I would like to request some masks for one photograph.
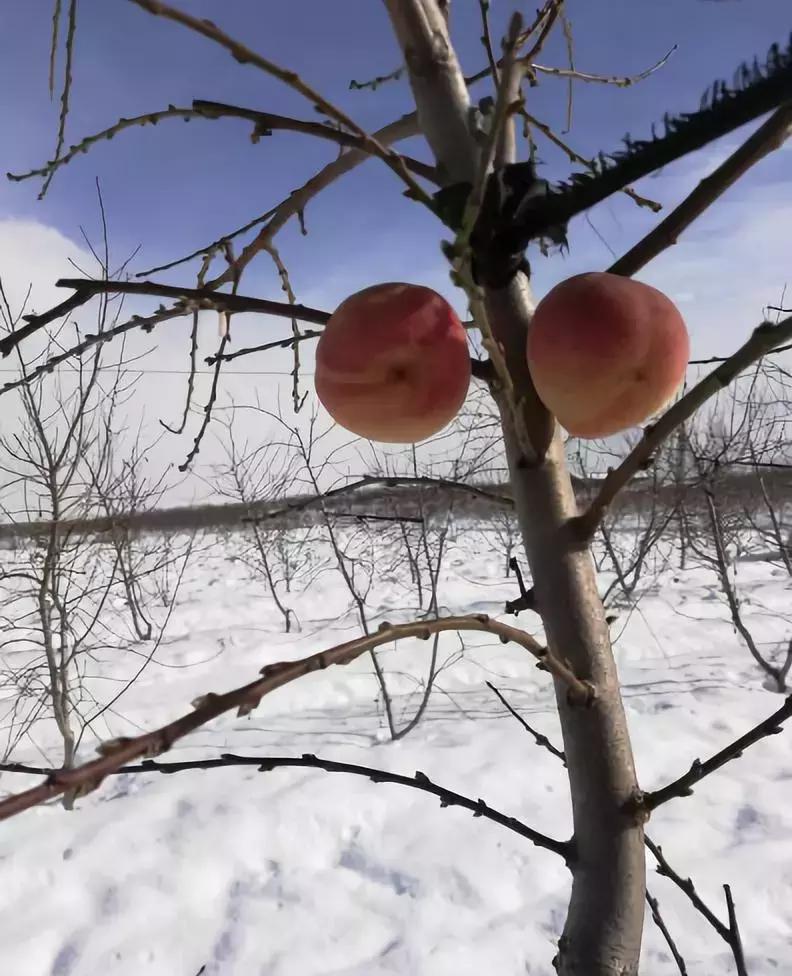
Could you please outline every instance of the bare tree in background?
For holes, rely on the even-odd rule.
[[[781,644],[761,641],[755,631],[768,611],[760,607],[753,613],[749,602],[740,593],[739,568],[742,561],[755,553],[764,557],[768,535],[779,549],[770,556],[784,560],[784,541],[775,501],[771,499],[759,467],[761,458],[783,457],[786,445],[787,406],[767,379],[764,366],[760,363],[744,381],[733,385],[715,400],[706,425],[688,432],[684,444],[697,475],[695,487],[700,504],[687,500],[685,531],[691,552],[715,573],[734,628],[773,690],[785,693],[787,677],[792,666],[792,636]]]
[[[141,473],[142,459],[139,439],[129,444],[121,415],[136,391],[122,359],[105,366],[100,345],[88,360],[64,365],[52,383],[35,382],[18,387],[17,411],[0,428],[0,491],[5,537],[12,541],[13,563],[0,568],[0,591],[3,595],[2,684],[7,733],[4,754],[7,758],[23,739],[33,739],[34,725],[53,718],[62,744],[62,768],[72,768],[82,736],[108,706],[96,696],[86,675],[94,662],[124,649],[131,642],[150,642],[149,660],[165,632],[150,616],[152,582],[177,561],[183,566],[190,546],[163,553],[162,546],[129,529],[130,516],[155,505],[162,492],[162,479],[150,487]],[[25,309],[13,312],[0,282],[0,318],[7,334],[20,327]],[[117,321],[122,308],[108,296],[99,305],[97,328],[99,335]],[[39,352],[44,359],[66,339],[66,326]],[[24,376],[35,367],[17,350],[19,369]],[[70,809],[75,795],[67,792],[64,804]],[[127,615],[129,635],[119,625]],[[168,606],[172,609],[175,592],[172,586]]]
[[[745,172],[784,141],[792,125],[792,50],[774,45],[765,65],[741,65],[731,85],[718,82],[693,112],[665,117],[661,133],[645,139],[627,138],[621,150],[592,160],[565,149],[580,171],[551,188],[534,170],[534,139],[567,144],[533,114],[532,88],[546,79],[563,79],[569,119],[573,81],[629,86],[661,68],[667,57],[634,78],[608,77],[540,63],[540,52],[551,31],[560,24],[572,49],[572,29],[562,0],[547,0],[527,27],[516,13],[510,22],[500,58],[494,53],[488,3],[479,3],[487,65],[475,74],[464,73],[448,32],[452,6],[436,0],[383,0],[402,58],[416,110],[370,134],[301,77],[225,33],[221,27],[158,0],[132,0],[143,11],[181,26],[226,51],[232,58],[283,82],[329,122],[308,121],[202,100],[115,123],[64,152],[63,137],[71,80],[67,67],[55,160],[19,178],[42,176],[45,191],[59,168],[103,138],[163,119],[243,119],[254,126],[254,138],[283,128],[337,143],[342,154],[275,208],[188,256],[224,257],[224,269],[195,288],[152,282],[61,280],[73,293],[56,309],[36,317],[0,346],[5,354],[98,294],[147,294],[172,301],[168,308],[110,330],[114,336],[213,307],[227,316],[242,311],[279,315],[291,321],[292,333],[244,352],[253,355],[275,345],[295,350],[293,404],[299,406],[299,343],[314,338],[328,318],[327,312],[299,305],[273,240],[281,229],[339,177],[371,156],[389,169],[409,198],[436,216],[454,281],[464,293],[487,360],[475,358],[470,366],[497,406],[511,490],[531,578],[530,607],[541,617],[546,647],[526,632],[480,614],[387,624],[371,632],[361,596],[374,569],[369,556],[338,546],[338,560],[359,613],[362,636],[299,661],[269,666],[260,678],[235,691],[203,696],[188,715],[135,739],[106,743],[99,760],[0,802],[0,816],[9,816],[77,785],[94,784],[128,761],[166,749],[177,739],[230,708],[253,709],[269,691],[315,670],[371,654],[382,692],[386,685],[374,652],[394,640],[446,631],[485,631],[519,644],[552,675],[571,796],[574,838],[566,843],[523,828],[536,844],[563,857],[572,875],[571,896],[555,963],[559,976],[634,976],[638,969],[645,905],[644,823],[660,804],[681,795],[750,744],[778,729],[790,709],[785,706],[733,746],[660,789],[646,793],[639,786],[604,609],[589,548],[609,508],[634,475],[646,469],[662,445],[701,405],[759,358],[792,338],[792,318],[758,324],[745,343],[663,414],[600,483],[592,497],[576,500],[560,429],[538,398],[527,367],[525,345],[533,308],[526,250],[533,243],[546,253],[565,240],[568,221],[618,192],[656,211],[630,184],[771,112],[764,122],[651,232],[610,267],[611,273],[632,276],[673,242]],[[275,263],[288,302],[277,302],[239,294],[242,273],[263,253]],[[210,420],[220,371],[227,355],[224,341],[216,354],[212,394],[186,463],[194,458]],[[433,162],[397,153],[392,144],[420,134]],[[42,371],[89,352],[97,344],[87,338],[42,364]],[[470,88],[489,79],[494,97],[473,103]],[[238,257],[228,253],[231,239],[248,234]],[[307,471],[322,465],[302,444]],[[525,146],[518,141],[517,116],[529,137]],[[314,491],[321,496],[320,478],[311,475]],[[66,39],[71,59],[73,28]]]

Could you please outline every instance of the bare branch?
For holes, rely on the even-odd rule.
[[[184,288],[146,281],[140,282],[66,278],[56,281],[56,287],[75,288],[75,293],[63,302],[41,315],[24,315],[25,325],[0,340],[0,355],[5,357],[24,340],[54,320],[62,317],[87,302],[97,294],[134,294],[174,298],[180,303],[179,314],[184,314],[193,309],[210,309],[227,312],[257,312],[281,317],[294,318],[315,324],[325,325],[330,317],[330,313],[304,306],[215,291],[212,287]]]
[[[481,614],[440,618],[393,625],[384,622],[376,633],[359,637],[294,662],[282,662],[265,666],[260,678],[226,693],[208,693],[195,700],[193,711],[155,730],[133,738],[116,739],[101,746],[99,759],[52,774],[38,786],[0,800],[0,821],[9,818],[68,791],[81,795],[98,787],[104,778],[126,763],[142,757],[152,757],[167,751],[176,741],[220,715],[235,708],[246,715],[257,706],[265,695],[305,675],[335,665],[344,665],[379,646],[404,638],[428,639],[433,633],[448,631],[475,631],[492,633],[503,641],[516,643],[537,658],[539,665],[568,686],[570,701],[583,704],[591,701],[592,687],[574,675],[567,666],[525,632]]]
[[[271,134],[273,130],[297,132],[327,140],[346,148],[355,148],[370,154],[371,150],[361,137],[325,124],[307,121],[218,102],[194,99],[191,108],[170,105],[166,109],[127,118],[122,118],[107,128],[85,137],[73,146],[63,156],[57,156],[41,167],[17,174],[8,173],[7,177],[15,183],[39,176],[51,178],[57,170],[68,164],[77,156],[88,152],[92,146],[101,141],[113,139],[117,134],[130,129],[149,125],[153,126],[166,119],[179,118],[187,122],[195,119],[216,120],[229,117],[245,119],[255,124],[251,141],[257,142],[263,137]],[[420,176],[433,182],[438,182],[435,167],[409,157],[402,157],[408,169]]]
[[[580,80],[586,82],[600,83],[623,88],[629,87],[647,78],[663,67],[669,60],[679,47],[675,44],[664,56],[648,68],[637,74],[630,76],[610,76],[584,72],[571,68],[559,68],[540,65],[533,62],[526,66],[533,71],[558,77]]]
[[[650,812],[673,798],[689,796],[693,791],[693,787],[706,777],[731,761],[741,757],[745,749],[765,738],[783,732],[782,724],[792,716],[792,694],[779,709],[748,732],[705,761],[695,760],[686,773],[666,786],[654,791],[646,792],[637,805]]]
[[[744,958],[742,943],[729,884],[724,886],[729,922],[728,927],[716,916],[699,895],[691,878],[683,878],[669,864],[661,848],[647,837],[644,841],[657,862],[657,873],[671,880],[686,896],[694,907],[707,921],[730,948],[734,957],[738,976],[748,976]]]
[[[225,33],[211,21],[195,17],[160,0],[131,0],[138,6],[156,16],[161,16],[180,24],[216,43],[229,52],[235,60],[242,64],[250,64],[281,81],[307,99],[313,106],[353,132],[362,139],[367,151],[378,157],[399,176],[411,192],[411,196],[433,210],[432,200],[410,174],[398,153],[389,149],[355,123],[352,119],[305,82],[294,72],[283,68]]]
[[[792,133],[792,103],[788,103],[775,111],[742,145],[707,177],[701,181],[693,191],[648,234],[608,269],[611,273],[632,276],[666,249],[676,243],[679,236],[699,217],[730,187],[758,162],[773,151],[779,148]]]
[[[61,13],[62,9],[62,0],[55,0],[53,8],[52,24],[50,48],[49,73],[48,83],[50,98],[54,98],[55,76],[56,62]]]
[[[77,16],[77,0],[70,0],[69,6],[65,47],[64,83],[61,95],[61,107],[59,117],[57,140],[55,154],[56,159],[60,154],[64,143],[66,122],[69,111],[69,102],[73,77],[73,58]],[[57,35],[57,23],[53,25],[53,48],[51,52],[50,71],[53,72],[54,62],[54,45]],[[37,198],[42,199],[46,193],[51,179],[51,174],[43,185]],[[60,11],[57,7],[55,12],[59,17]]]
[[[356,492],[363,488],[377,485],[392,488],[415,486],[435,487],[439,489],[464,492],[508,508],[514,507],[512,498],[462,482],[446,479],[423,476],[365,476],[354,481],[335,488],[328,489],[321,494],[307,499],[288,503],[282,508],[267,514],[247,517],[244,521],[260,522],[279,517],[289,512],[302,511],[311,507],[324,504],[329,498]]]
[[[681,976],[689,976],[684,959],[681,955],[670,933],[660,912],[658,900],[650,894],[647,888],[646,893],[646,900],[649,906],[653,920],[663,936],[670,950],[679,970]]]
[[[502,694],[491,682],[487,681],[486,684],[494,693],[509,712],[534,739],[537,745],[544,748],[566,765],[566,758],[564,752],[553,745],[549,739],[544,735],[536,731],[516,710],[506,699]]]
[[[592,159],[581,156],[563,140],[545,123],[523,109],[520,113],[530,125],[536,128],[568,156],[572,162],[585,166],[593,172],[596,171],[596,165]],[[629,197],[638,205],[650,209],[654,212],[659,212],[662,208],[662,204],[642,196],[630,187],[625,187],[620,191]]]
[[[607,508],[630,479],[649,462],[657,448],[706,401],[730,384],[738,374],[792,336],[792,315],[777,324],[765,321],[757,327],[744,345],[681,398],[651,426],[646,428],[642,439],[617,468],[611,469],[603,481],[599,493],[583,514],[570,520],[571,526],[581,542],[587,543],[592,537]]]
[[[59,354],[51,357],[43,362],[34,369],[27,371],[15,380],[7,382],[0,387],[0,395],[29,384],[42,375],[53,372],[58,366],[71,359],[79,358],[88,350],[135,329],[140,328],[148,332],[163,321],[185,316],[189,311],[181,307],[167,309],[162,309],[148,317],[134,316],[128,321],[120,325],[94,333],[87,334],[81,342]]]
[[[184,409],[179,427],[172,427],[160,419],[160,423],[163,428],[176,435],[182,434],[186,426],[192,401],[196,372],[197,360],[199,314],[197,309],[192,314],[192,325],[190,339],[190,368],[187,385]],[[197,276],[198,287],[203,287],[205,278],[209,268],[211,257],[206,255]]]
[[[569,863],[573,857],[570,843],[553,839],[494,809],[480,799],[475,800],[437,784],[419,770],[412,776],[393,773],[367,766],[323,759],[311,754],[305,754],[299,757],[242,756],[224,753],[220,758],[164,763],[148,760],[136,765],[126,765],[112,771],[109,775],[117,775],[156,772],[168,775],[198,769],[202,770],[243,766],[256,766],[260,772],[269,772],[278,768],[306,768],[365,777],[376,783],[388,783],[415,789],[438,797],[443,808],[456,806],[471,811],[475,817],[487,819],[520,835],[539,847],[560,855]],[[55,776],[60,771],[14,763],[2,763],[0,771],[48,776]]]
[[[490,0],[479,0],[479,5],[482,24],[482,33],[481,40],[486,52],[490,72],[496,86],[500,84],[500,79],[498,67],[493,49],[489,21],[489,14]]]
[[[745,962],[741,936],[740,933],[734,904],[730,886],[727,884],[723,884],[727,906],[731,938],[730,943],[734,955],[738,976],[748,976],[748,971]]]

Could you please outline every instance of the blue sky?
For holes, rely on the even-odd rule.
[[[293,134],[277,134],[252,146],[247,123],[232,121],[174,121],[125,133],[93,149],[57,174],[43,203],[36,200],[39,182],[0,183],[0,275],[34,283],[34,301],[41,308],[54,296],[48,283],[60,274],[75,274],[65,258],[83,259],[80,224],[95,238],[98,222],[94,180],[100,178],[117,258],[141,246],[133,271],[183,255],[273,206],[335,155],[334,147]],[[664,69],[629,89],[575,82],[573,126],[566,138],[582,155],[615,148],[625,131],[641,137],[664,112],[695,108],[703,91],[715,78],[729,77],[742,59],[763,58],[771,42],[786,42],[792,23],[790,0],[568,0],[579,69],[621,75],[640,72],[677,44],[679,48]],[[275,80],[235,61],[208,41],[142,11],[127,0],[80,0],[68,144],[123,117],[204,98],[313,119],[312,106]],[[792,212],[792,154],[787,148],[765,160],[680,242],[639,276],[667,290],[688,317],[694,354],[708,355],[735,346],[792,279],[787,240]],[[331,309],[345,294],[378,280],[414,280],[440,289],[459,305],[438,247],[443,231],[420,207],[403,200],[400,185],[385,167],[373,160],[346,177],[308,208],[308,237],[291,228],[279,239],[299,300]],[[183,9],[213,20],[272,59],[294,69],[370,130],[411,109],[409,89],[405,81],[364,92],[348,91],[349,81],[387,72],[400,63],[383,5],[373,0],[181,1]],[[41,164],[54,150],[58,103],[49,101],[47,73],[51,4],[42,0],[3,4],[0,19],[0,118],[4,134],[2,170],[21,171]],[[534,262],[536,293],[577,271],[604,267],[659,219],[620,196],[572,223],[570,254]],[[748,134],[741,131],[642,184],[640,191],[671,207]],[[453,36],[466,73],[484,65],[476,0],[456,0],[452,5]],[[565,123],[566,84],[548,77],[529,93],[529,111],[561,131]],[[187,325],[168,325],[161,334],[157,365],[183,364]],[[245,279],[244,292],[281,298],[274,272],[263,259]],[[282,334],[287,324],[259,319],[240,322],[235,333],[240,344]],[[539,138],[543,175],[558,179],[571,171],[568,161]],[[541,55],[542,64],[566,63],[560,31]],[[493,0],[492,29],[499,35],[514,4]],[[243,401],[251,379],[230,378],[223,392]],[[283,356],[244,364],[249,370],[289,367]],[[159,380],[158,396],[176,411],[180,393],[175,382],[165,395]],[[193,267],[163,275],[162,280],[192,282]],[[427,150],[416,140],[404,148],[427,159]],[[213,318],[204,332],[209,346],[217,336]],[[478,97],[490,92],[484,82],[474,89]],[[522,4],[528,18],[536,4]]]

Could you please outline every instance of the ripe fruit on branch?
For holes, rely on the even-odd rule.
[[[456,416],[465,399],[470,382],[471,368],[465,331],[452,307],[437,292],[422,286],[400,283],[383,283],[366,288],[343,301],[330,318],[318,342],[316,353],[315,388],[320,401],[337,423],[358,436],[381,442],[412,443],[424,440],[441,430]]]
[[[656,288],[628,278],[603,272],[576,275],[556,285],[538,304],[529,331],[527,343],[528,366],[539,397],[570,435],[586,438],[609,436],[646,421],[670,401],[682,383],[689,355],[689,338],[683,318],[674,304]]]

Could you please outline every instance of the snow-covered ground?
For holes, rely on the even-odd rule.
[[[113,777],[69,814],[56,803],[0,824],[0,974],[11,976],[321,976],[548,974],[565,913],[570,878],[560,860],[505,829],[411,789],[318,770],[240,768]],[[273,693],[248,717],[227,716],[181,742],[163,761],[237,753],[254,756],[315,755],[410,774],[416,771],[562,839],[570,834],[568,794],[562,763],[535,745],[484,684],[492,681],[537,729],[560,741],[549,682],[522,650],[480,634],[446,635],[440,641],[444,668],[423,721],[404,741],[388,742],[368,659],[311,676]],[[714,576],[701,569],[664,569],[612,626],[641,782],[647,789],[661,785],[780,707],[730,625]],[[96,727],[102,737],[132,733],[182,714],[197,695],[247,682],[265,663],[303,656],[359,632],[341,576],[325,571],[293,601],[302,629],[288,636],[266,590],[220,541],[189,569],[165,641],[138,680]],[[763,742],[684,798],[658,809],[648,829],[673,864],[725,920],[722,882],[733,886],[751,976],[780,976],[792,970],[792,729]],[[503,578],[503,555],[488,554],[481,537],[460,532],[448,552],[438,591],[443,612],[502,612],[504,600],[516,596],[514,582]],[[650,886],[693,976],[734,972],[729,949],[670,882],[650,873]],[[784,567],[756,560],[738,567],[744,606],[760,640],[785,646],[792,632],[789,577]],[[382,654],[399,715],[410,717],[431,644],[406,642]],[[378,577],[368,599],[373,623],[410,616],[399,570]],[[642,973],[653,976],[678,973],[660,933],[647,917]],[[119,651],[94,666],[89,679],[98,698],[108,699],[131,666]],[[39,725],[34,738],[14,753],[16,760],[42,764],[42,749],[56,762],[52,731]],[[18,790],[35,781],[28,776],[0,774],[0,791]],[[536,628],[536,618],[522,614],[519,623]]]

